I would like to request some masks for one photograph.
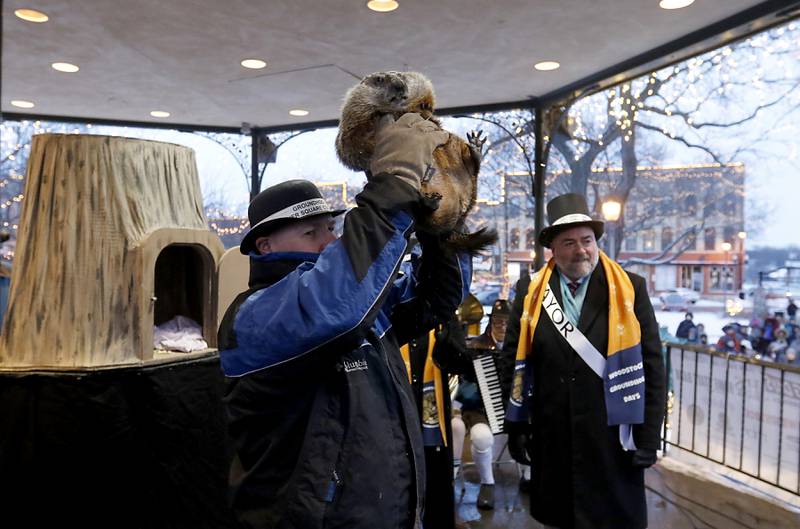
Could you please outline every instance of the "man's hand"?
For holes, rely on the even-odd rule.
[[[433,360],[438,367],[449,374],[464,374],[472,369],[471,359],[466,348],[464,331],[457,319],[454,317],[450,320],[442,324],[435,334],[435,344],[432,355]]]
[[[381,173],[393,174],[419,190],[424,177],[434,171],[433,151],[448,141],[449,133],[440,129],[434,122],[425,120],[418,114],[408,112],[395,121],[392,115],[384,115],[379,121],[375,135],[375,148],[370,166],[370,172],[374,175]]]
[[[526,422],[524,423],[509,421],[505,421],[504,426],[504,430],[508,436],[508,451],[512,458],[517,462],[524,465],[531,465],[531,461],[527,448],[530,442],[530,424]]]
[[[510,455],[517,463],[531,466],[531,461],[527,451],[527,446],[529,439],[529,435],[525,433],[508,433],[508,450]]]
[[[656,463],[657,458],[657,454],[656,450],[652,449],[638,449],[633,452],[632,457],[632,466],[639,468],[647,468],[651,466]]]

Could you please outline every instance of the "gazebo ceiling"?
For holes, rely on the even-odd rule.
[[[547,98],[590,81],[678,59],[717,39],[727,39],[741,31],[766,26],[787,15],[785,8],[798,2],[746,0],[698,0],[686,9],[661,10],[658,0],[399,0],[399,8],[386,14],[367,10],[366,0],[141,0],[130,2],[115,0],[6,0],[3,9],[2,56],[2,111],[11,114],[215,127],[239,128],[245,123],[270,129],[337,120],[343,95],[362,76],[378,70],[418,70],[431,78],[437,91],[438,108],[482,107]],[[25,22],[13,14],[19,8],[34,8],[50,16],[45,23]],[[262,59],[268,65],[258,70],[243,68],[239,62],[248,58]],[[61,73],[50,66],[56,62],[73,63],[81,69],[75,73]],[[561,67],[552,71],[536,71],[535,62],[558,61]],[[24,110],[11,105],[12,100],[30,101],[36,106]],[[150,116],[155,110],[170,112],[164,119]],[[302,117],[288,114],[295,108],[309,112]]]

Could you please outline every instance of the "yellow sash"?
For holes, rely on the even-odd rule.
[[[640,424],[643,420],[643,394],[644,382],[641,346],[641,328],[634,311],[635,290],[629,276],[619,265],[600,251],[599,259],[607,278],[609,299],[608,316],[608,344],[606,354],[606,372],[603,376],[606,395],[606,407],[609,424]],[[530,367],[525,361],[533,352],[533,337],[540,317],[545,291],[556,263],[552,258],[544,268],[533,275],[524,302],[520,325],[520,333],[516,356],[514,377],[507,417],[509,421],[527,421],[527,398],[532,384]],[[626,382],[627,376],[636,377]],[[635,388],[629,391],[621,391],[629,388]]]
[[[444,398],[444,391],[441,372],[432,359],[432,355],[435,344],[434,329],[428,333],[428,347],[423,374],[423,394],[422,411],[423,433],[427,434],[430,430],[431,422],[433,417],[437,418],[438,427],[442,443],[447,446],[445,419],[445,414],[443,406]],[[409,383],[412,383],[412,375],[409,346],[405,344],[399,348],[406,366]],[[425,435],[426,445],[440,444],[434,440],[435,436]],[[432,385],[434,391],[429,391]]]
[[[641,340],[641,329],[634,312],[634,289],[629,277],[622,267],[610,259],[601,250],[599,257],[607,278],[609,289],[609,324],[607,358],[621,351],[639,344]],[[543,286],[548,284],[556,262],[551,258],[546,267],[533,275],[524,301],[516,359],[523,362],[532,350],[532,339],[540,316],[544,291]]]

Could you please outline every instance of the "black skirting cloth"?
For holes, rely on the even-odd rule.
[[[222,406],[223,378],[217,356],[150,367],[132,367],[94,371],[24,373],[0,372],[0,527],[9,521],[24,522],[26,527],[39,527],[48,524],[126,528],[235,528],[234,518],[227,506],[227,479],[230,457]]]

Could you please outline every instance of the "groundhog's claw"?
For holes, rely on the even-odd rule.
[[[482,160],[483,156],[483,147],[486,142],[487,138],[480,129],[479,130],[467,132],[467,141],[472,152],[478,161]]]

